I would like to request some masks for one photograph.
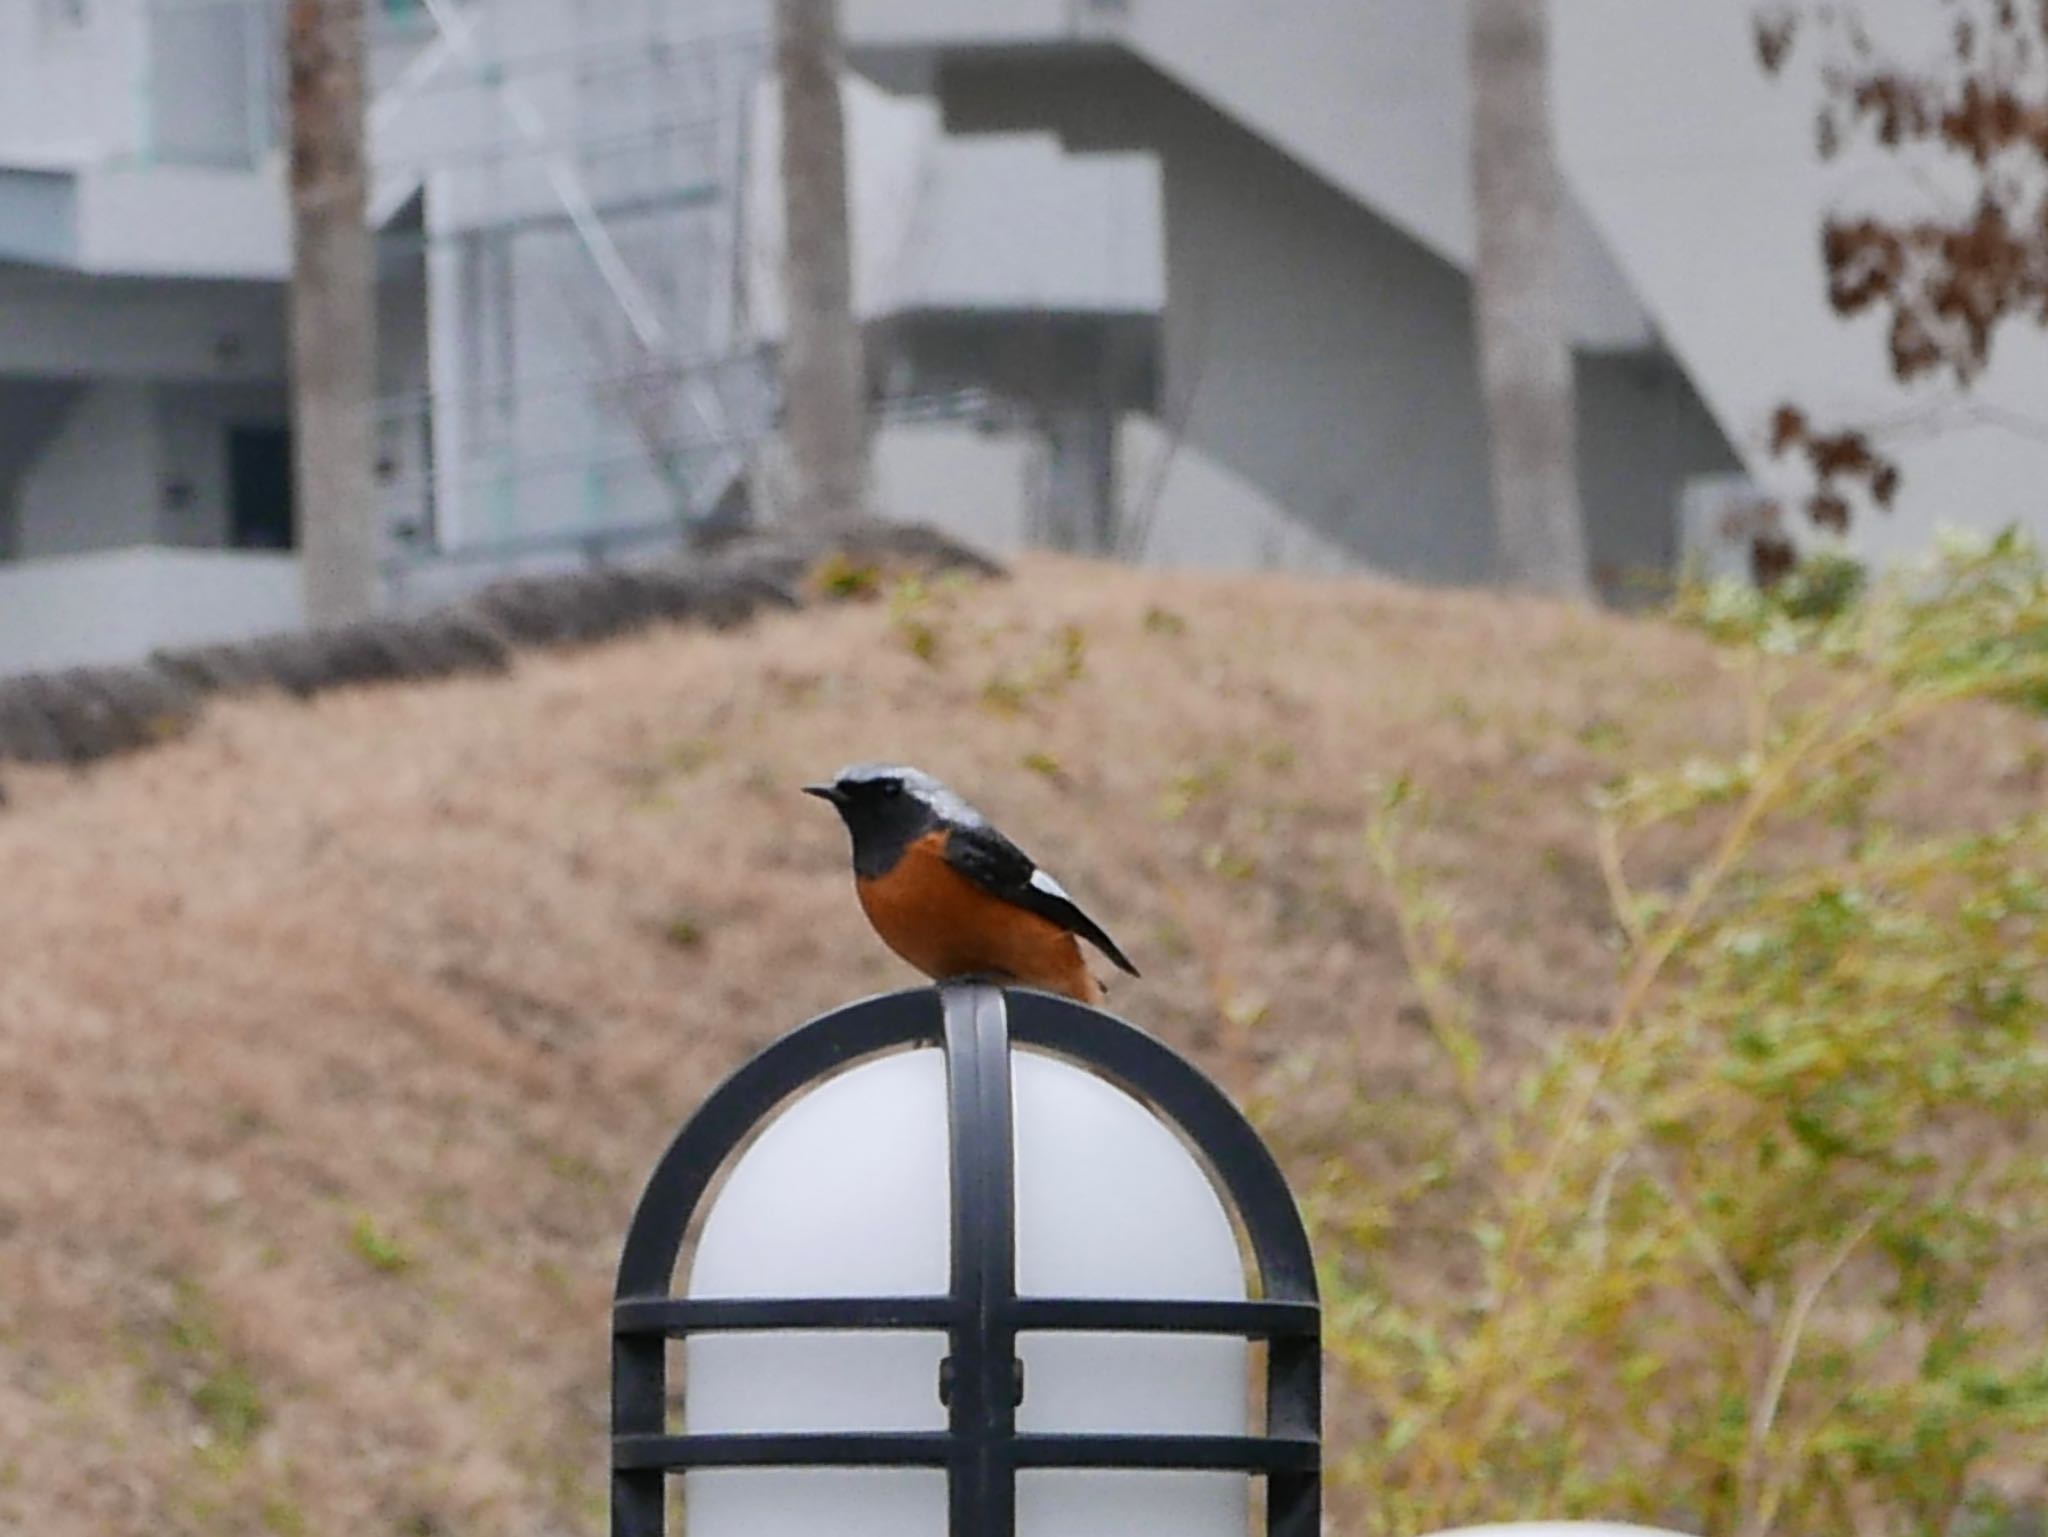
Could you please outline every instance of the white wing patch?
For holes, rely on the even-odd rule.
[[[1032,887],[1059,900],[1072,904],[1074,900],[1058,881],[1042,869],[1034,869],[1028,884]]]

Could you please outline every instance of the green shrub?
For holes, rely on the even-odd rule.
[[[1630,1516],[1707,1534],[1938,1534],[2004,1530],[2000,1488],[2034,1487],[2048,1450],[2048,814],[1933,834],[1892,825],[1884,794],[1899,739],[1974,701],[2048,700],[2048,582],[2033,548],[2012,535],[1849,602],[1800,606],[1732,587],[1688,595],[1679,612],[1735,650],[1750,700],[1750,740],[1728,756],[1623,778],[1601,800],[1595,829],[1622,952],[1611,1013],[1592,1029],[1549,1040],[1521,1071],[1491,1059],[1458,981],[1454,925],[1404,856],[1416,798],[1389,795],[1370,833],[1426,1009],[1463,1090],[1454,1139],[1467,1165],[1389,1192],[1341,1164],[1311,1202],[1324,1248],[1333,1368],[1366,1429],[1336,1466],[1380,1532],[1405,1533],[1512,1516]],[[1677,889],[1637,890],[1630,879],[1643,839],[1686,825],[1707,849]],[[1441,1235],[1425,1285],[1412,1276],[1416,1231]]]
[[[1795,620],[1832,619],[1843,615],[1864,593],[1869,577],[1862,563],[1842,553],[1824,551],[1807,556],[1765,593],[1766,600]]]

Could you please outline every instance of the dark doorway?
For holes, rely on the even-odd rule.
[[[253,550],[290,550],[296,547],[296,522],[294,514],[290,432],[283,426],[230,427],[228,434],[229,478],[229,537],[233,548]]]

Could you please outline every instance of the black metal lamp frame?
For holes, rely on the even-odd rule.
[[[1292,1195],[1265,1144],[1218,1088],[1166,1047],[1116,1018],[1052,995],[960,984],[869,999],[817,1018],[766,1049],[719,1088],[674,1139],[647,1183],[623,1244],[614,1301],[612,1534],[616,1537],[666,1537],[665,1476],[694,1469],[780,1467],[929,1467],[948,1471],[950,1537],[1014,1537],[1016,1472],[1054,1468],[1234,1471],[1267,1478],[1267,1537],[1318,1537],[1320,1522],[1320,1311],[1310,1247]],[[684,1239],[714,1178],[755,1129],[798,1091],[863,1059],[901,1048],[938,1044],[946,1051],[951,1136],[951,1283],[948,1295],[806,1299],[690,1299],[669,1294]],[[1012,1043],[1038,1049],[1092,1070],[1148,1104],[1192,1142],[1234,1208],[1248,1240],[1260,1283],[1257,1301],[1020,1298],[1015,1291],[1014,1166],[1010,1084]],[[789,1330],[945,1330],[950,1346],[938,1389],[950,1412],[946,1432],[668,1435],[666,1340],[700,1332]],[[1267,1341],[1265,1435],[1017,1434],[1015,1413],[1022,1396],[1016,1337],[1031,1330],[1236,1336]]]

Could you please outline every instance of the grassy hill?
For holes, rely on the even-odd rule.
[[[10,771],[0,825],[0,1528],[40,1533],[594,1533],[603,1513],[607,1297],[616,1243],[640,1177],[702,1092],[754,1047],[836,1001],[913,981],[867,932],[851,899],[841,829],[795,787],[855,757],[915,760],[974,798],[1102,917],[1147,974],[1115,989],[1111,1006],[1197,1056],[1261,1114],[1304,1181],[1331,1155],[1398,1172],[1404,1115],[1451,1088],[1402,966],[1393,916],[1361,843],[1372,783],[1410,774],[1435,806],[1417,852],[1459,902],[1482,1028],[1507,1054],[1600,1016],[1615,957],[1586,801],[1621,761],[1661,763],[1732,742],[1741,726],[1720,658],[1701,639],[1656,622],[1369,582],[1153,575],[1040,559],[1003,584],[925,586],[718,635],[667,629],[579,653],[523,658],[510,677],[220,704],[182,741],[84,773]],[[2042,794],[2039,726],[1988,712],[1966,735],[1911,744],[1896,814],[1931,826],[2012,813]]]

